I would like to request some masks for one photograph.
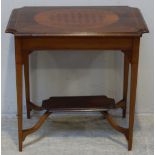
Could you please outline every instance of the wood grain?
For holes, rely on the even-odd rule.
[[[135,8],[124,6],[97,6],[95,7],[25,7],[13,10],[12,14],[7,27],[6,32],[12,33],[19,36],[141,36],[143,33],[148,32],[148,29],[139,10]]]
[[[115,103],[114,99],[106,97],[107,96],[68,96],[64,97],[52,97],[48,99],[43,101],[42,103],[42,107],[46,110],[54,112],[52,111],[104,111],[108,109],[114,109],[115,107]]]
[[[25,7],[18,9],[14,9],[10,17],[6,31],[6,32],[15,34],[15,47],[16,69],[17,104],[18,128],[19,151],[22,151],[24,138],[28,135],[39,129],[42,124],[52,111],[59,110],[65,111],[69,110],[76,111],[82,110],[87,111],[97,111],[102,112],[112,126],[118,131],[123,133],[126,137],[128,141],[128,150],[132,149],[134,118],[136,94],[137,79],[138,73],[139,46],[141,34],[148,32],[148,29],[140,12],[137,8],[122,6],[106,6],[102,7]],[[59,50],[64,49],[71,50],[75,49],[82,50],[121,50],[124,54],[124,72],[123,93],[123,97],[116,105],[114,100],[104,96],[74,97],[53,97],[43,102],[43,106],[41,107],[30,101],[29,80],[29,62],[28,55],[35,50],[52,50],[55,49]],[[22,109],[22,72],[23,64],[25,67],[25,79],[26,91],[27,113],[28,118],[30,118],[30,110],[35,110],[37,111],[48,110],[33,127],[28,129],[23,130]],[[128,128],[124,128],[118,125],[105,110],[116,108],[122,108],[124,117],[126,113],[126,106],[128,86],[128,80],[129,62],[131,66],[130,95],[129,125]]]

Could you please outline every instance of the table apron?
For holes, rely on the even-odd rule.
[[[121,37],[99,37],[101,38],[95,37],[59,37],[61,38],[55,37],[23,37],[22,39],[21,37],[22,43],[22,49],[25,50],[44,50],[59,49],[57,50],[65,49],[69,49],[92,50],[98,50],[102,49],[109,50],[127,50],[132,49],[133,43],[133,39],[134,37],[123,38]]]

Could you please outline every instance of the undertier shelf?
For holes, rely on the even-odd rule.
[[[105,96],[64,96],[66,97],[62,96],[64,97],[50,97],[49,99],[45,100],[43,100],[42,104],[42,108],[49,111],[83,111],[103,111],[111,109],[115,109],[116,107],[115,100],[111,98],[109,98]]]

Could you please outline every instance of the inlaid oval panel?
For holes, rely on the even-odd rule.
[[[42,25],[50,27],[65,28],[85,28],[89,28],[104,27],[112,24],[118,21],[119,18],[118,15],[113,12],[109,11],[84,9],[82,10],[77,8],[73,10],[69,9],[63,9],[61,12],[56,10],[57,9],[53,10],[45,11],[41,12],[34,16],[35,21],[39,24]]]

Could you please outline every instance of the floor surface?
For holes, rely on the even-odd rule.
[[[2,155],[16,155],[20,154],[27,155],[153,155],[153,114],[136,115],[135,119],[135,123],[133,143],[133,147],[132,151],[127,151],[127,144],[126,140],[124,136],[113,129],[102,116],[100,113],[96,114],[80,114],[77,113],[73,114],[55,114],[51,115],[40,129],[36,132],[25,138],[23,151],[22,153],[18,152],[17,126],[17,122],[16,118],[7,117],[2,116]],[[32,120],[24,119],[24,128],[31,127],[38,120],[34,113],[31,119]],[[122,119],[119,115],[115,119],[123,126],[127,126],[127,119]]]

